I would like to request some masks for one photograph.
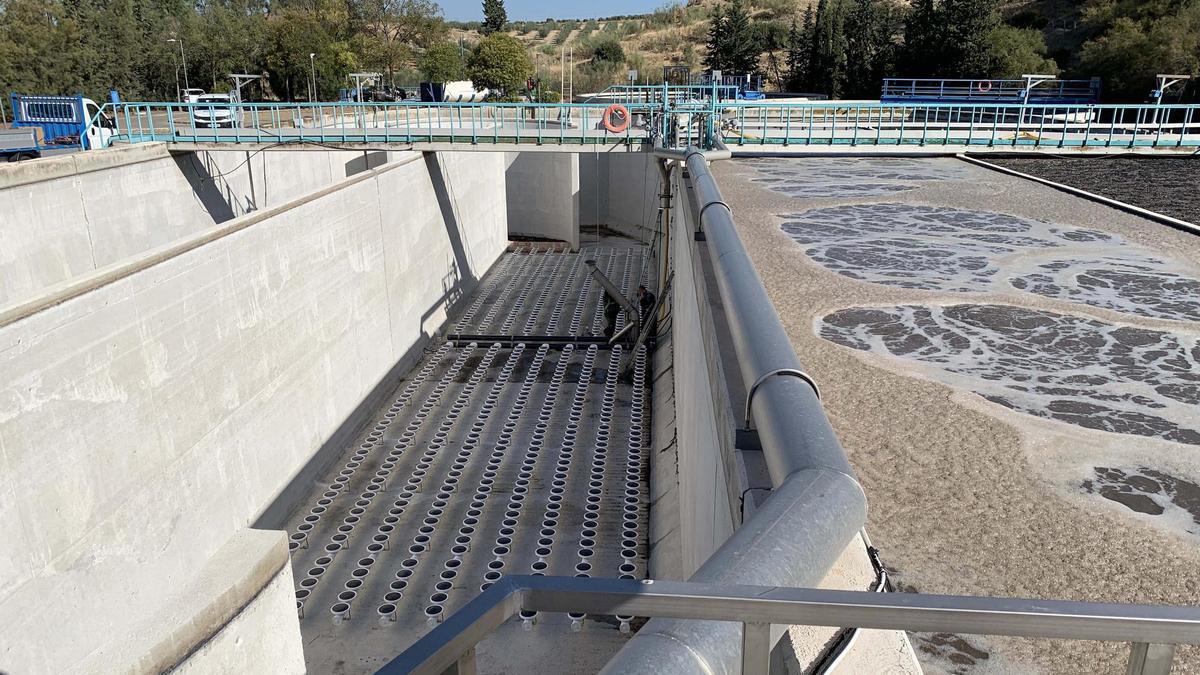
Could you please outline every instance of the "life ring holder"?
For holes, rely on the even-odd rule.
[[[986,93],[992,91],[992,83],[989,79],[984,81],[980,81],[977,85],[977,90],[982,93]]]
[[[624,106],[620,104],[612,104],[607,107],[604,112],[602,118],[602,124],[609,132],[616,133],[624,132],[629,127],[630,121],[630,115],[628,109]],[[620,120],[614,123],[614,117]]]

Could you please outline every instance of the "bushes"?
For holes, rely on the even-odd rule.
[[[623,47],[615,40],[611,39],[607,39],[596,45],[593,51],[592,57],[595,62],[619,65],[625,62],[626,56]]]

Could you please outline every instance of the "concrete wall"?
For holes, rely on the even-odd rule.
[[[581,196],[580,172],[578,155],[567,153],[505,153],[506,170],[505,177],[508,202],[509,234],[539,237],[565,241],[575,248],[579,247],[580,202]]]
[[[254,210],[280,204],[385,162],[387,153],[344,151],[264,152],[226,151],[172,155],[164,144],[148,144],[72,154],[0,167],[0,308],[37,295],[42,290],[198,232]]]
[[[725,389],[714,325],[710,313],[709,294],[717,291],[707,287],[692,231],[689,208],[676,208],[671,239],[674,261],[675,281],[672,306],[677,429],[680,451],[679,480],[684,578],[691,576],[736,529],[730,497],[730,484],[739,485],[740,479],[726,468],[732,453],[732,421],[729,415],[729,401],[722,396]],[[675,201],[680,204],[687,195],[680,194]]]
[[[503,156],[484,154],[407,157],[281,207],[262,210],[83,278],[12,311],[0,311],[0,532],[6,533],[0,556],[0,667],[19,673],[139,670],[135,650],[120,649],[127,636],[199,625],[204,593],[179,594],[221,558],[229,570],[263,565],[270,547],[228,547],[267,509],[403,359],[443,322],[448,304],[465,292],[503,252],[507,239]],[[246,626],[274,624],[299,636],[292,604],[284,616],[276,601],[265,617],[246,618]],[[213,638],[222,626],[211,626],[204,658],[222,662]],[[138,622],[148,616],[166,616],[148,627]]]
[[[582,192],[580,215],[582,225],[604,225],[633,237],[648,240],[655,226],[657,203],[656,187],[659,182],[658,170],[650,153],[582,153],[579,157]]]

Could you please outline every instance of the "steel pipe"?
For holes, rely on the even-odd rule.
[[[729,209],[707,209],[694,225],[705,230],[709,256],[746,389],[756,394],[747,406],[755,423],[774,490],[760,509],[733,534],[690,578],[692,582],[816,588],[866,520],[867,500],[811,384],[798,377],[767,377],[774,372],[805,372],[738,234]],[[609,675],[649,672],[684,675],[697,672],[737,674],[742,672],[742,627],[728,622],[651,619],[601,671]],[[698,204],[724,203],[704,153],[693,149],[683,153]]]

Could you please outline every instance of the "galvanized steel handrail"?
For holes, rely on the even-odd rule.
[[[458,665],[468,671],[476,644],[519,612],[559,612],[706,620],[728,624],[750,644],[775,625],[797,625],[1127,642],[1131,643],[1130,674],[1169,673],[1174,644],[1200,644],[1200,608],[1009,598],[998,598],[749,586],[685,582],[565,577],[513,576],[502,578],[378,671],[385,675],[444,673]],[[745,654],[744,675],[765,666],[767,653]]]
[[[739,146],[754,145],[843,146],[866,147],[903,145],[1020,148],[1181,148],[1200,147],[1200,105],[1189,104],[1154,105],[977,103],[923,103],[810,101],[785,103],[727,102],[717,106],[728,142]]]

